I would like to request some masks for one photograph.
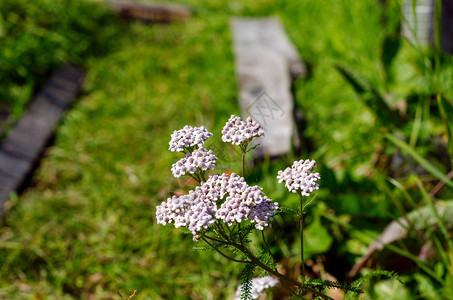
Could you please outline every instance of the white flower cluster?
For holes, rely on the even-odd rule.
[[[165,226],[168,223],[174,222],[174,227],[187,227],[194,235],[203,228],[206,228],[215,221],[214,215],[217,208],[215,203],[206,198],[207,202],[202,200],[207,197],[201,191],[196,189],[195,191],[190,191],[189,194],[178,197],[174,196],[161,203],[161,205],[157,206],[156,211],[157,223]]]
[[[242,143],[246,143],[250,141],[255,137],[259,137],[264,135],[264,132],[260,125],[250,117],[249,116],[245,122],[239,117],[232,115],[226,123],[222,131],[222,140],[225,142],[231,142],[232,144],[239,145]]]
[[[223,174],[214,179],[216,184],[220,190],[221,200],[225,194],[229,194],[216,212],[216,218],[221,220],[230,226],[235,222],[241,222],[249,219],[252,223],[256,223],[255,227],[260,230],[269,225],[267,221],[272,220],[272,216],[278,208],[278,203],[274,203],[267,197],[264,194],[261,187],[257,186],[250,186],[245,182],[244,178],[233,173],[229,177],[227,174]]]
[[[270,276],[266,276],[262,277],[252,278],[251,297],[251,299],[258,299],[260,295],[265,289],[276,286],[278,284],[278,280]],[[236,291],[234,300],[240,300],[241,298],[241,293],[242,285],[239,285]]]
[[[169,143],[169,150],[174,151],[181,152],[188,148],[196,145],[200,148],[204,143],[204,141],[212,135],[209,131],[202,126],[200,127],[194,127],[186,125],[185,127],[179,130],[175,130],[171,136],[171,140]]]
[[[230,226],[235,222],[240,222],[248,220],[255,224],[256,228],[262,230],[269,225],[268,221],[272,220],[272,216],[278,208],[278,203],[272,203],[270,199],[264,195],[261,188],[257,186],[250,186],[245,182],[244,178],[232,173],[229,177],[226,173],[219,175],[211,175],[207,181],[203,182],[188,194],[178,197],[174,196],[168,199],[158,206],[156,211],[157,223],[164,225],[174,222],[175,227],[186,226],[195,236],[202,228],[206,228],[217,220],[220,220]],[[225,199],[218,208],[217,201]]]
[[[316,166],[316,161],[307,159],[305,160],[295,161],[292,166],[287,168],[283,171],[278,171],[277,179],[280,184],[283,180],[286,186],[290,192],[296,193],[297,191],[301,192],[302,196],[308,196],[312,192],[319,189],[319,185],[317,182],[320,178],[319,173],[312,173],[312,171]]]
[[[188,173],[193,174],[199,169],[204,171],[208,169],[214,169],[217,158],[214,154],[212,150],[207,150],[201,147],[197,149],[190,153],[187,153],[185,157],[181,159],[174,164],[172,166],[171,170],[174,176],[174,177],[178,178]]]

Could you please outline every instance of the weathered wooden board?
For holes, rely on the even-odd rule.
[[[435,18],[436,6],[434,0],[418,0],[415,2],[416,6],[415,8],[416,14],[415,19],[414,17],[412,0],[404,0],[402,4],[402,12],[406,21],[402,23],[402,34],[411,41],[417,40],[423,46],[429,45],[433,47],[435,46]],[[441,0],[441,21],[439,25],[440,27],[440,39],[442,52],[453,54],[453,0]],[[416,38],[415,40],[414,33],[416,33]],[[417,28],[417,32],[415,32],[415,28]]]
[[[443,51],[448,53],[453,54],[453,1],[449,0],[442,0],[441,23],[441,45]]]
[[[39,91],[31,102],[26,112],[0,146],[0,213],[2,212],[4,203],[8,200],[9,195],[19,189],[30,172],[53,134],[53,130],[61,118],[64,112],[71,104],[74,100],[81,86],[84,76],[84,72],[80,69],[71,65],[65,65],[54,74],[46,84],[41,91]]]
[[[128,1],[115,1],[107,3],[112,9],[116,11],[122,16],[126,18],[138,20],[144,22],[160,22],[183,21],[189,18],[193,14],[193,10],[184,6],[171,3],[139,3]]]
[[[291,90],[292,80],[297,76],[305,76],[305,67],[296,49],[287,36],[279,20],[275,18],[232,18],[231,23],[233,37],[236,71],[239,87],[239,100],[243,117],[251,116],[265,129],[265,136],[258,140],[261,146],[254,151],[255,157],[262,157],[268,154],[272,157],[286,154],[290,152],[293,143],[298,143],[297,137],[294,133],[295,125],[293,116],[294,100]]]

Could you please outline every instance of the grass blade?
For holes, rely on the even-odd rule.
[[[453,188],[453,182],[446,177],[443,173],[418,153],[417,153],[415,149],[403,141],[390,134],[386,133],[385,137],[398,147],[400,148],[414,158],[423,168],[429,172],[434,176],[445,183],[445,184]]]
[[[384,99],[380,92],[374,87],[362,76],[357,72],[346,66],[336,63],[334,66],[337,70],[343,77],[353,88],[355,92],[359,95],[361,99],[364,103],[376,116],[379,121],[387,126],[392,125],[397,125],[403,122],[402,118],[394,111],[390,107]]]

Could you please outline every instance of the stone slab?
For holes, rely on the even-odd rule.
[[[296,49],[287,36],[280,21],[276,18],[269,18],[232,18],[231,24],[234,48],[236,72],[239,88],[239,101],[243,117],[251,116],[264,128],[265,136],[257,140],[260,145],[254,152],[254,157],[263,157],[268,154],[272,157],[284,155],[290,152],[293,144],[298,144],[297,135],[295,135],[294,108],[294,99],[290,88],[295,77],[304,76],[307,71]]]

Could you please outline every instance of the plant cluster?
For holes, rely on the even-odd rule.
[[[224,257],[232,261],[245,264],[241,285],[238,289],[242,299],[257,299],[261,291],[277,284],[276,277],[293,295],[301,297],[307,290],[319,297],[327,299],[332,299],[323,292],[325,288],[332,287],[360,293],[362,290],[326,281],[312,281],[307,279],[304,268],[303,245],[303,231],[304,197],[308,197],[314,191],[319,189],[320,173],[312,173],[317,163],[313,160],[305,160],[295,161],[292,166],[278,172],[277,180],[284,182],[289,191],[300,195],[300,208],[298,212],[301,242],[301,260],[302,274],[300,281],[289,277],[279,272],[263,231],[266,227],[271,226],[272,217],[277,213],[283,212],[278,203],[274,202],[265,195],[262,188],[256,185],[251,187],[243,177],[233,173],[206,175],[207,165],[214,167],[216,157],[203,147],[204,141],[213,135],[203,127],[186,127],[173,133],[169,149],[186,153],[184,160],[194,157],[190,170],[187,174],[198,181],[199,185],[187,194],[170,197],[156,208],[157,223],[165,225],[172,222],[176,228],[185,227],[192,233],[194,242],[204,241],[208,249],[214,250]],[[260,125],[250,118],[244,121],[239,117],[232,115],[222,130],[222,141],[239,146],[242,154],[242,175],[244,175],[245,155],[257,146],[249,147],[253,139],[265,134]],[[253,246],[249,236],[253,230],[261,231],[262,242],[266,247]],[[257,278],[253,278],[254,271],[258,266],[267,276]],[[187,172],[174,172],[175,164],[171,169],[176,178]],[[200,153],[210,153],[210,155],[200,155]],[[185,164],[180,162],[178,168]]]

